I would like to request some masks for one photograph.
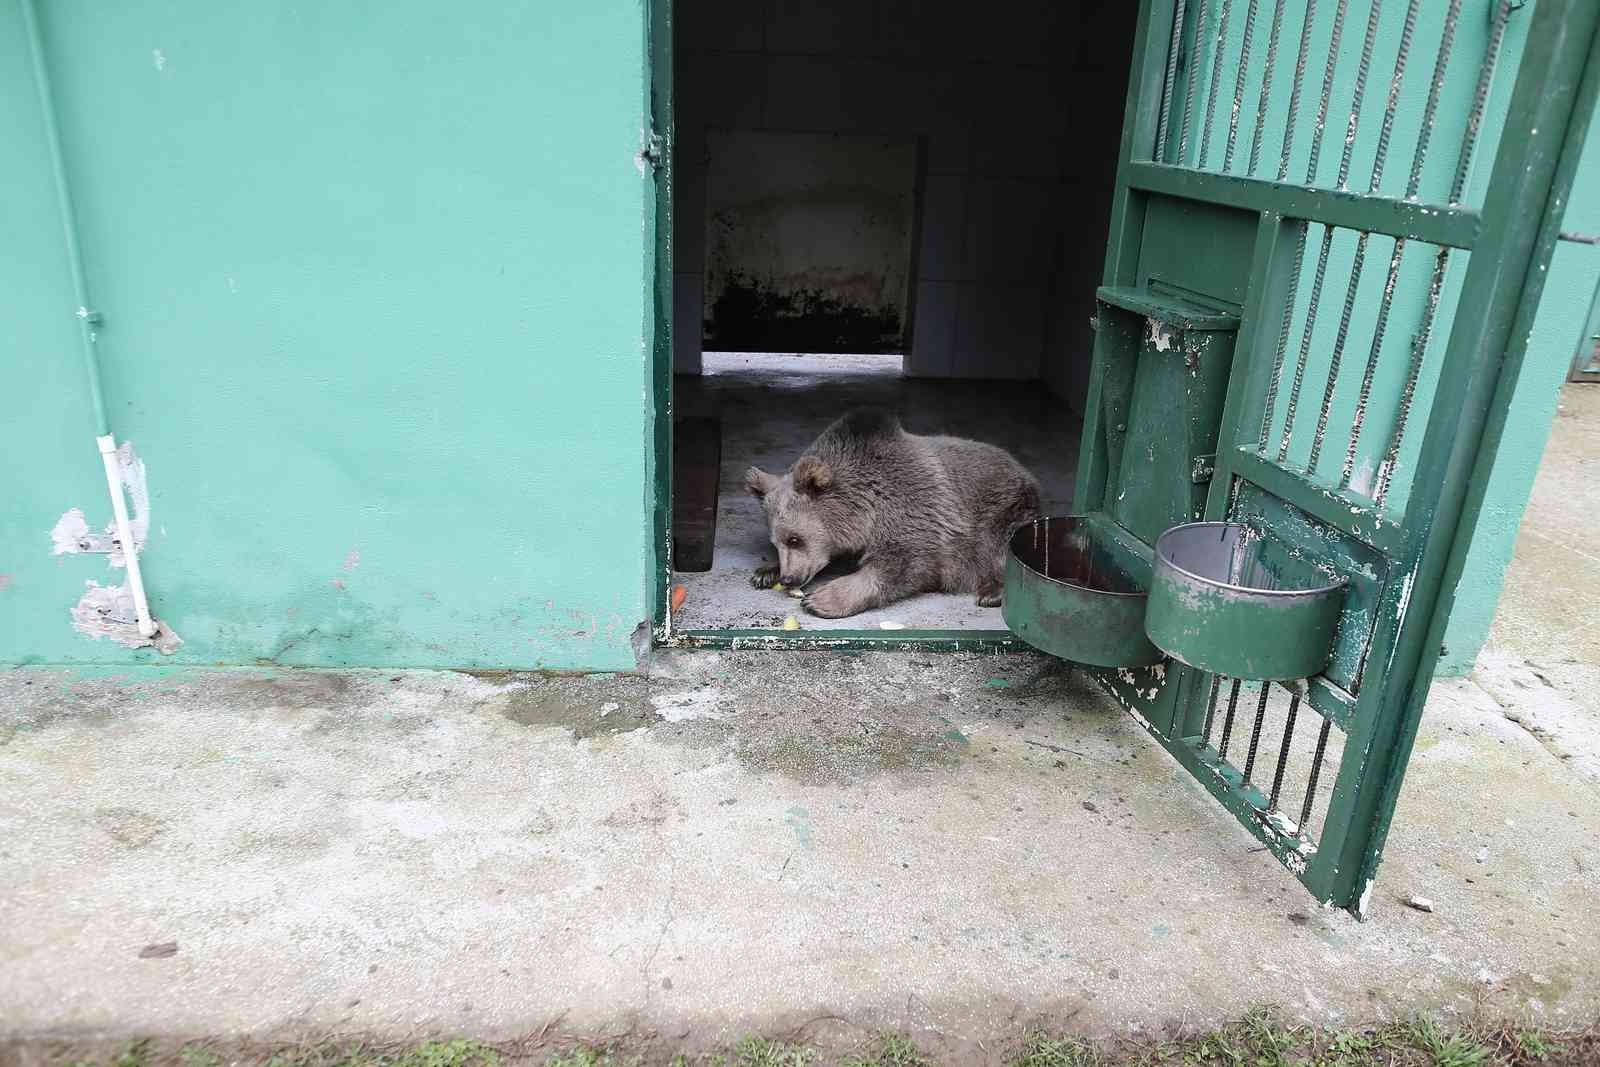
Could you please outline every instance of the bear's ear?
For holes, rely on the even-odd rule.
[[[753,466],[748,468],[745,474],[745,480],[747,488],[752,495],[759,499],[764,499],[776,486],[779,479]]]
[[[808,496],[817,496],[829,489],[833,483],[833,472],[827,464],[813,456],[804,456],[794,465],[793,476],[796,489]]]

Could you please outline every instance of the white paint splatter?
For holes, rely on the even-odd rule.
[[[101,533],[91,533],[81,508],[72,508],[62,515],[51,531],[52,555],[87,553],[108,555],[109,567],[118,568],[126,567],[126,557],[118,541],[115,521],[109,522]],[[143,552],[150,529],[150,507],[145,464],[137,456],[130,443],[124,443],[116,452],[121,485],[131,512],[130,531],[136,551]]]
[[[343,563],[343,569],[347,571],[352,571],[359,566],[361,559],[361,555],[358,549],[352,548],[347,554]]]
[[[155,68],[159,73],[164,71],[167,61],[163,51],[159,48],[152,51],[153,63]]]
[[[166,656],[174,653],[183,643],[182,639],[159,620],[156,633],[148,638],[139,633],[132,591],[126,582],[118,586],[102,586],[92,579],[86,581],[86,592],[70,612],[74,630],[93,639],[107,638],[127,648],[153,647]]]
[[[81,509],[73,508],[62,515],[51,530],[52,547],[52,556],[90,551],[89,533],[87,521]]]
[[[671,694],[665,694],[651,697],[652,705],[665,722],[674,723],[703,719],[719,719],[725,717],[719,708],[721,696],[715,689],[704,687],[699,689]]]
[[[888,621],[881,621],[879,624],[880,629],[893,631],[906,629],[903,623]]]

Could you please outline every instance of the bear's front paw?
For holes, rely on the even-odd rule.
[[[858,609],[849,593],[840,587],[838,582],[833,582],[817,591],[806,596],[802,602],[803,609],[813,615],[824,618],[843,618],[857,613]]]
[[[777,583],[780,569],[775,565],[764,565],[757,568],[751,579],[751,584],[757,589],[769,589]]]
[[[997,582],[984,582],[978,586],[976,598],[976,605],[983,607],[1000,607],[1003,602],[1003,586]]]

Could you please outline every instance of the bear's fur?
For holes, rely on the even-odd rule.
[[[760,589],[778,582],[801,588],[834,560],[856,559],[858,568],[807,595],[802,604],[809,613],[826,618],[843,618],[924,592],[974,593],[980,606],[999,606],[1009,536],[1017,527],[1038,517],[1041,496],[1037,480],[1004,449],[956,437],[912,435],[888,412],[871,409],[852,412],[829,426],[782,477],[751,467],[746,473],[747,487],[763,504],[780,563],[759,568],[752,581]]]

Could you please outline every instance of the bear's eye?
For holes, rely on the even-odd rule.
[[[802,538],[796,535],[792,535],[786,539],[787,546],[793,548],[801,548],[804,543]]]

